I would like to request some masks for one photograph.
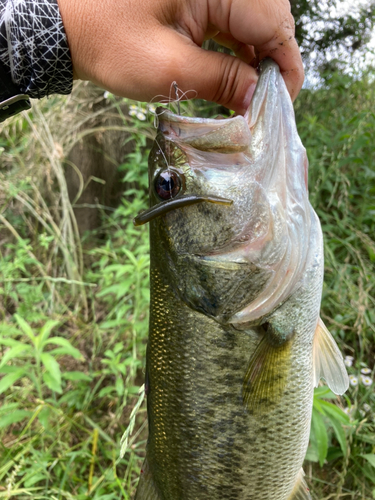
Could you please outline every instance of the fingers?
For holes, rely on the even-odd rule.
[[[79,78],[88,79],[116,94],[143,101],[169,95],[171,82],[176,81],[182,91],[194,90],[200,98],[214,101],[240,113],[245,113],[258,78],[255,69],[258,61],[266,57],[272,57],[279,65],[292,98],[296,97],[303,83],[303,68],[300,54],[294,38],[294,23],[290,11],[289,0],[183,0],[126,0],[126,8],[117,0],[104,0],[98,3],[87,0],[58,0],[71,52],[75,74]],[[219,43],[232,49],[237,57],[205,51],[199,47],[207,36],[214,36]]]
[[[216,102],[241,114],[245,113],[248,107],[258,79],[256,70],[248,64],[236,57],[220,53],[204,50],[196,45],[189,37],[177,32],[172,28],[158,25],[149,36],[147,45],[143,44],[141,38],[132,48],[142,47],[142,50],[130,50],[126,53],[116,46],[116,39],[111,41],[115,57],[101,59],[100,71],[94,66],[94,74],[90,75],[90,79],[114,93],[142,101],[159,101],[170,96],[172,82],[177,82],[180,91],[186,94],[187,99],[196,97]],[[96,75],[105,75],[105,79],[99,80]],[[124,92],[124,82],[126,82],[126,88]]]
[[[239,59],[248,64],[256,65],[256,59],[255,52],[253,47],[245,44],[235,39],[232,35],[225,33],[219,33],[212,38],[220,45],[227,48],[231,49]]]
[[[254,58],[254,50],[240,43],[235,49],[242,54],[243,60],[233,56],[201,49],[181,35],[175,35],[172,31],[169,35],[170,39],[167,43],[164,38],[164,45],[173,46],[175,51],[175,62],[170,65],[164,77],[165,81],[164,85],[168,82],[168,89],[164,87],[164,92],[169,91],[170,82],[175,80],[182,91],[195,90],[197,97],[218,103],[243,115],[248,107],[258,79],[256,70],[247,63]]]
[[[302,60],[294,35],[294,20],[290,11],[290,4],[288,0],[260,0],[256,1],[242,0],[233,0],[227,2],[227,10],[217,8],[224,3],[220,0],[209,0],[210,8],[210,16],[209,23],[215,25],[220,32],[229,32],[231,37],[246,46],[253,46],[258,62],[264,58],[271,57],[279,66],[289,92],[293,100],[298,94],[303,84],[304,74]]]
[[[251,36],[252,41],[248,42],[253,44],[259,61],[267,57],[271,57],[279,66],[292,100],[296,98],[302,86],[304,78],[304,73],[302,60],[298,46],[294,36],[295,32],[294,20],[290,10],[290,4],[288,0],[276,0],[272,2],[263,1],[262,10],[257,16],[258,29],[262,29],[261,33],[256,32]],[[272,11],[267,13],[265,2]]]
[[[292,100],[294,101],[302,87],[304,79],[304,71],[302,61],[297,43],[294,37],[285,39],[284,37],[278,36],[266,45],[256,47],[255,50],[259,61],[267,57],[271,57],[277,62]]]

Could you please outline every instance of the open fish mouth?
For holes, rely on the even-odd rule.
[[[314,260],[315,249],[321,240],[318,220],[309,203],[307,185],[307,156],[296,129],[293,107],[278,68],[272,60],[262,62],[259,82],[246,115],[220,120],[183,117],[166,111],[159,118],[159,139],[165,153],[155,150],[150,166],[150,192],[155,205],[135,218],[136,225],[150,221],[175,209],[205,201],[227,205],[229,199],[233,200],[232,209],[222,211],[214,206],[207,207],[199,205],[181,214],[171,215],[165,229],[172,255],[183,255],[186,251],[206,257],[200,263],[208,274],[209,261],[220,261],[219,270],[233,263],[249,265],[248,274],[254,265],[262,276],[261,285],[242,308],[237,310],[230,319],[231,324],[240,325],[254,322],[267,315],[294,294],[304,281],[306,271]],[[160,171],[164,172],[163,160],[168,165],[166,170],[186,176],[184,195],[162,201],[155,195],[155,180]],[[197,272],[194,279],[199,289],[204,278]],[[202,292],[203,301],[207,294]]]
[[[164,215],[170,211],[204,202],[228,206],[233,204],[232,200],[216,196],[183,195],[177,198],[163,201],[142,212],[134,218],[134,226],[140,226],[160,216]]]

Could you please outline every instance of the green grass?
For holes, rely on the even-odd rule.
[[[120,167],[128,188],[119,207],[110,216],[105,215],[99,232],[104,238],[91,234],[87,246],[78,236],[64,182],[61,150],[65,152],[78,136],[79,101],[73,109],[67,99],[53,98],[38,104],[29,120],[18,117],[2,126],[0,168],[0,399],[0,498],[32,499],[130,499],[134,494],[145,449],[147,430],[145,404],[139,393],[144,377],[144,362],[148,323],[149,283],[148,269],[149,253],[147,228],[133,228],[132,219],[147,203],[147,150],[145,136],[152,136],[152,120],[140,121],[135,117],[124,116],[124,129],[134,137],[136,148]],[[352,82],[336,76],[330,83],[330,88],[313,92],[303,91],[296,104],[298,127],[310,158],[310,194],[312,203],[320,216],[325,237],[325,281],[321,316],[337,340],[343,353],[354,358],[348,373],[360,380],[338,399],[323,387],[316,390],[311,438],[305,468],[314,499],[375,499],[375,403],[374,388],[361,383],[360,370],[369,366],[373,379],[375,327],[374,289],[375,237],[375,148],[373,144],[375,90],[371,81]],[[121,439],[127,428],[124,452],[120,459]],[[133,427],[131,433],[128,426],[132,411],[139,402],[139,408],[131,419]],[[113,110],[118,110],[118,102],[113,98]]]
[[[73,139],[56,131],[56,106],[64,108],[57,116],[58,121],[67,110],[66,99],[56,99],[35,105],[31,122],[18,117],[4,127],[2,147],[0,232],[5,241],[0,252],[0,418],[0,498],[67,499],[93,498],[108,499],[131,498],[134,494],[147,436],[145,405],[141,406],[123,458],[119,455],[121,438],[126,429],[144,377],[143,370],[148,323],[149,288],[148,281],[149,252],[147,228],[133,229],[133,215],[146,206],[147,156],[144,152],[144,123],[128,118],[127,122],[137,140],[136,150],[124,162],[122,169],[128,185],[136,178],[137,188],[127,192],[121,205],[111,216],[104,219],[101,231],[109,235],[105,241],[93,238],[87,251],[76,234],[70,206],[61,194],[65,190],[61,160],[54,158],[53,143],[43,144],[37,132],[42,127],[64,145]],[[51,190],[43,184],[46,173],[51,176]]]
[[[121,215],[113,223],[119,226],[113,233],[113,240],[102,247],[90,251],[91,266],[87,270],[87,279],[98,286],[88,289],[87,296],[90,303],[89,317],[86,321],[84,311],[60,310],[61,304],[56,304],[55,310],[42,310],[29,319],[28,311],[24,308],[22,316],[15,314],[6,316],[0,326],[0,342],[4,354],[0,365],[2,405],[0,409],[1,456],[0,463],[0,484],[8,491],[16,498],[26,498],[32,491],[32,498],[87,498],[88,492],[90,498],[130,498],[134,491],[146,437],[144,406],[140,412],[135,434],[131,436],[127,452],[123,459],[119,459],[120,439],[127,426],[129,416],[143,381],[142,361],[145,354],[145,340],[147,333],[148,301],[148,248],[147,235],[144,230],[130,236],[132,229],[126,232],[121,229]],[[31,303],[28,292],[15,279],[8,291],[9,300],[21,303],[27,300]],[[35,279],[34,285],[39,284],[40,290],[32,304],[34,311],[44,301],[49,307],[52,297],[49,288]],[[72,305],[68,290],[59,290],[60,294]],[[9,250],[17,253],[17,247]],[[28,267],[25,261],[20,267]]]
[[[374,385],[366,386],[361,381],[361,369],[370,368],[369,379],[374,379],[375,306],[375,152],[373,137],[375,118],[372,103],[375,97],[375,87],[371,80],[365,77],[358,81],[352,81],[346,77],[335,75],[329,83],[330,87],[316,92],[304,91],[296,104],[296,113],[299,132],[308,153],[310,164],[309,179],[310,199],[320,218],[325,239],[325,278],[322,303],[322,318],[335,337],[344,355],[354,357],[352,365],[348,370],[349,374],[358,381],[358,385],[351,385],[345,396],[338,403],[349,415],[350,421],[345,423],[341,418],[343,433],[338,428],[338,419],[332,418],[332,414],[319,413],[320,407],[314,404],[312,439],[308,455],[315,463],[307,467],[315,498],[351,498],[366,499],[375,498],[375,429],[374,418],[375,406]]]

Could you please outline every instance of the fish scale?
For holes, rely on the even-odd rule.
[[[302,322],[300,339],[294,345],[291,363],[297,365],[300,376],[296,380],[292,374],[283,401],[268,414],[253,415],[244,408],[241,390],[249,360],[260,340],[256,331],[239,331],[229,326],[224,328],[211,318],[192,310],[181,301],[165,279],[163,248],[151,229],[151,244],[161,250],[153,253],[151,265],[151,292],[157,299],[152,301],[147,363],[150,385],[148,400],[149,438],[147,456],[158,489],[163,492],[161,498],[168,500],[182,499],[186,500],[216,498],[232,500],[288,499],[304,456],[310,426],[312,382],[312,357],[311,344],[314,331],[310,322]],[[312,287],[300,300],[311,308],[311,296],[317,293]],[[291,477],[289,483],[285,483],[285,477]],[[318,275],[317,283],[316,288],[321,284]]]
[[[159,132],[149,160],[150,208],[136,219],[137,224],[150,221],[151,285],[150,325],[146,365],[147,405],[149,432],[146,456],[135,500],[311,500],[301,469],[308,444],[314,388],[323,376],[336,394],[342,394],[348,386],[348,379],[341,354],[319,317],[324,265],[322,235],[319,221],[309,202],[306,181],[307,158],[295,126],[292,104],[277,65],[269,60],[262,63],[260,77],[247,116],[216,120],[183,117],[166,112],[160,115]]]

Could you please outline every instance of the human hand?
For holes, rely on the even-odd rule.
[[[294,36],[294,23],[288,0],[97,0],[58,0],[59,5],[71,52],[75,78],[90,80],[115,94],[142,101],[148,101],[169,95],[172,81],[176,81],[180,90],[184,92],[194,90],[186,97],[197,97],[216,102],[242,114],[247,110],[257,79],[256,66],[260,59],[270,56],[278,63],[293,101],[301,89],[304,76],[301,57]],[[212,37],[219,43],[232,49],[237,57],[215,52],[203,50],[201,46],[204,40]]]

